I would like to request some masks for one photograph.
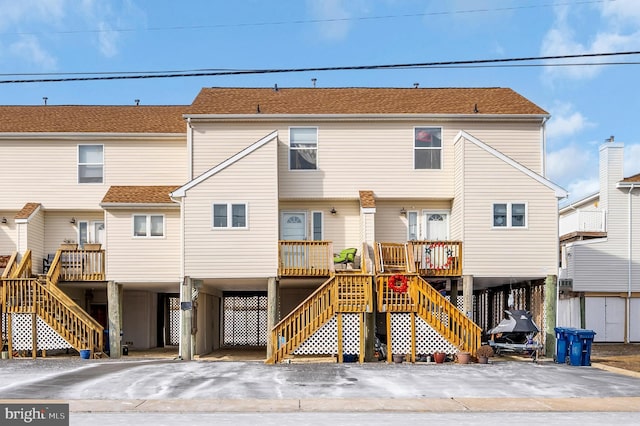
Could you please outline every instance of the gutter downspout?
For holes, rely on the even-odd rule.
[[[193,151],[192,153],[193,135],[194,131],[191,123],[191,119],[189,116],[187,119],[187,142],[188,164],[188,168],[187,172],[189,181],[193,179]]]
[[[630,307],[630,303],[632,292],[632,247],[633,249],[632,240],[633,242],[632,235],[632,191],[636,188],[634,184],[630,185],[628,195],[628,230],[629,228],[628,237],[628,289],[626,301],[626,318],[625,343],[630,343],[630,324],[631,318]]]
[[[542,149],[541,162],[542,176],[546,178],[547,177],[546,172],[546,122],[551,118],[547,116],[543,118],[541,125],[541,139]]]

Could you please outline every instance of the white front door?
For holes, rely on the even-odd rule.
[[[424,220],[425,226],[424,225],[425,232],[424,239],[430,241],[444,241],[449,239],[449,222],[448,224],[449,213],[442,211],[434,212],[436,211],[423,211]]]
[[[283,240],[307,240],[306,212],[282,212],[281,239]]]
[[[93,224],[93,241],[104,245],[105,226],[103,221],[94,221]]]
[[[281,231],[281,239],[291,241],[307,241],[307,217],[306,212],[282,212]],[[307,251],[308,248],[304,245],[283,245],[281,251],[281,260],[284,267],[304,267],[308,258]]]

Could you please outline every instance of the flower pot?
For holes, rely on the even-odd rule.
[[[486,356],[478,356],[478,363],[481,364],[488,364],[488,357]]]
[[[404,361],[405,357],[405,355],[399,354],[393,354],[393,362],[396,363],[401,363]]]
[[[101,243],[85,243],[83,246],[84,250],[91,251],[99,251],[101,248]]]
[[[444,352],[435,352],[434,355],[434,359],[437,364],[441,364],[444,363],[446,355]]]
[[[470,359],[470,353],[468,352],[458,352],[456,355],[457,360],[459,364],[468,364]]]
[[[77,250],[78,246],[78,244],[76,243],[61,243],[60,245],[60,249],[63,250]]]

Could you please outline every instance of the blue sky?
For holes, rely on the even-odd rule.
[[[36,77],[16,74],[63,73],[146,72],[209,69],[254,69],[324,67],[492,59],[632,51],[640,51],[640,0],[457,0],[441,1],[397,0],[43,0],[0,0],[0,81]],[[317,87],[412,87],[415,82],[422,87],[510,87],[550,112],[547,142],[547,177],[571,192],[571,201],[597,191],[598,147],[611,135],[625,144],[625,176],[640,173],[640,135],[634,124],[640,110],[639,65],[602,65],[594,66],[411,69],[313,72],[213,77],[49,83],[0,84],[0,105],[38,105],[46,95],[49,104],[133,104],[136,98],[143,104],[189,104],[203,86],[251,86],[310,87],[312,77],[317,79]],[[581,60],[577,62],[640,62],[640,55]]]

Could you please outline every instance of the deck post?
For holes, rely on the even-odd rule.
[[[267,284],[267,351],[266,358],[269,359],[273,356],[274,349],[276,346],[276,342],[274,342],[272,331],[278,321],[278,280],[274,277],[269,277]]]
[[[547,275],[545,282],[545,306],[546,310],[545,327],[545,339],[544,343],[545,355],[547,357],[552,357],[556,352],[555,330],[556,324],[557,285],[557,275]]]
[[[473,318],[473,275],[463,275],[463,281],[462,279],[463,287],[463,314],[469,318]],[[455,301],[451,302],[455,305]]]
[[[109,354],[110,358],[120,359],[121,355],[121,343],[120,332],[121,328],[120,303],[120,285],[119,285],[113,281],[107,281],[107,288],[108,312],[109,336]],[[88,348],[92,350],[94,348]]]
[[[179,353],[180,359],[185,360],[192,360],[192,347],[191,343],[192,335],[192,327],[193,317],[192,313],[193,293],[193,284],[190,277],[185,277],[180,288],[180,299],[181,305],[180,316],[181,332],[180,336]]]

